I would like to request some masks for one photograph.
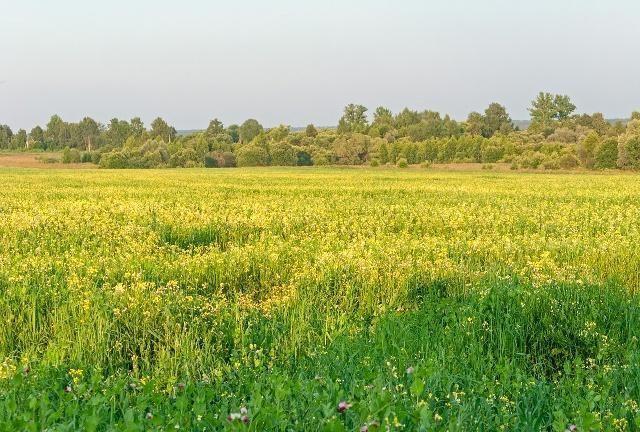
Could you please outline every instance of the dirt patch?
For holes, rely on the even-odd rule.
[[[61,153],[48,152],[46,153],[0,153],[0,167],[26,168],[73,169],[78,169],[95,168],[97,165],[90,163],[81,163],[63,164],[61,161]]]

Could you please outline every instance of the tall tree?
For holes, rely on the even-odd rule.
[[[492,102],[485,111],[483,120],[482,135],[488,138],[499,132],[504,133],[508,133],[514,130],[512,121],[504,106],[496,102]]]
[[[554,101],[554,96],[550,93],[540,92],[535,100],[532,101],[532,105],[529,109],[531,120],[530,128],[533,130],[548,130],[553,128],[557,112],[556,105]]]
[[[12,138],[13,137],[13,133],[11,129],[8,125],[0,125],[0,148],[2,148],[6,149],[10,147]]]
[[[555,115],[557,120],[562,121],[567,120],[571,115],[575,111],[576,107],[571,101],[569,96],[565,95],[555,95],[554,99],[555,111],[556,111]]]
[[[308,124],[305,130],[305,134],[307,137],[314,138],[318,135],[318,132],[316,128],[313,124]]]
[[[45,143],[44,132],[40,126],[36,126],[30,131],[27,143],[30,145],[27,147],[40,147]]]
[[[115,147],[122,147],[124,143],[129,136],[133,134],[132,128],[130,124],[125,120],[119,120],[116,118],[112,118],[109,123],[105,135],[107,143]]]
[[[368,125],[367,117],[366,116],[367,108],[362,105],[350,104],[344,108],[344,114],[339,121],[338,128],[339,133],[357,132],[362,133],[366,132]]]
[[[98,137],[100,133],[100,127],[97,122],[89,117],[85,117],[78,125],[79,131],[86,150],[91,151],[93,145],[95,147],[95,142]]]
[[[22,129],[21,129],[15,134],[14,134],[11,147],[14,149],[25,149],[27,146],[27,134],[26,130]]]
[[[257,120],[253,119],[247,119],[239,128],[239,138],[241,143],[248,143],[254,139],[257,136],[264,131],[263,127]]]
[[[59,115],[53,115],[47,124],[45,132],[45,139],[51,143],[55,147],[64,147],[68,145],[70,140],[70,131],[66,124]]]
[[[210,121],[206,131],[207,137],[208,135],[211,139],[218,135],[224,133],[224,127],[222,122],[216,118]]]
[[[373,124],[380,125],[393,125],[393,114],[391,110],[382,106],[378,106],[375,111],[373,118]]]
[[[176,129],[168,125],[162,118],[158,117],[151,124],[151,129],[150,133],[152,138],[160,138],[164,141],[169,143],[174,140],[177,134]]]
[[[231,137],[232,142],[235,143],[239,142],[240,138],[239,130],[240,128],[237,124],[233,124],[227,127],[227,132]]]
[[[132,136],[136,137],[140,137],[144,134],[145,130],[144,124],[140,118],[139,117],[135,117],[130,120],[131,134]]]
[[[465,128],[466,133],[473,135],[481,135],[483,131],[484,123],[484,119],[483,115],[477,112],[471,112],[468,116],[466,121]]]

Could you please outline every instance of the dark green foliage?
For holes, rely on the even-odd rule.
[[[614,138],[607,138],[601,142],[597,145],[594,152],[595,168],[602,169],[612,169],[616,168],[618,157],[618,141]]]

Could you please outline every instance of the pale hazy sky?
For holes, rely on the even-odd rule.
[[[539,90],[570,94],[581,112],[601,111],[608,117],[625,117],[640,106],[640,0],[422,0],[265,0],[203,1],[127,0],[94,1],[66,0],[0,0],[0,123],[18,129],[46,123],[51,114],[58,113],[66,120],[76,121],[87,115],[105,123],[113,116],[126,119],[139,115],[147,124],[158,114],[179,129],[204,128],[212,117],[218,117],[227,125],[253,116],[267,126],[283,123],[298,126],[312,122],[318,125],[335,125],[344,105],[354,101],[372,109],[381,104],[397,111],[405,107],[437,110],[462,120],[472,110],[483,110],[492,100],[504,103],[514,119],[528,118],[526,107]]]

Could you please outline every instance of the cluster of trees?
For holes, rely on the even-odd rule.
[[[634,112],[627,123],[607,121],[601,113],[575,115],[576,107],[568,96],[540,93],[532,102],[530,109],[531,123],[526,130],[518,130],[503,105],[492,103],[482,112],[471,112],[465,121],[458,121],[434,111],[415,111],[407,108],[396,114],[384,107],[378,107],[369,120],[366,106],[351,104],[346,106],[336,128],[317,128],[310,124],[303,130],[295,131],[283,125],[266,130],[256,119],[250,119],[239,125],[224,126],[217,118],[211,121],[206,130],[185,136],[178,136],[176,129],[160,118],[155,119],[148,130],[138,117],[129,121],[113,119],[105,126],[88,117],[77,123],[64,122],[59,116],[53,116],[44,129],[37,126],[28,133],[23,129],[13,134],[9,127],[0,125],[0,149],[26,149],[63,150],[63,162],[92,162],[106,168],[188,167],[280,166],[386,164],[405,165],[423,163],[475,162],[480,163],[506,162],[517,168],[568,169],[578,167],[593,169],[640,169],[640,113]]]

